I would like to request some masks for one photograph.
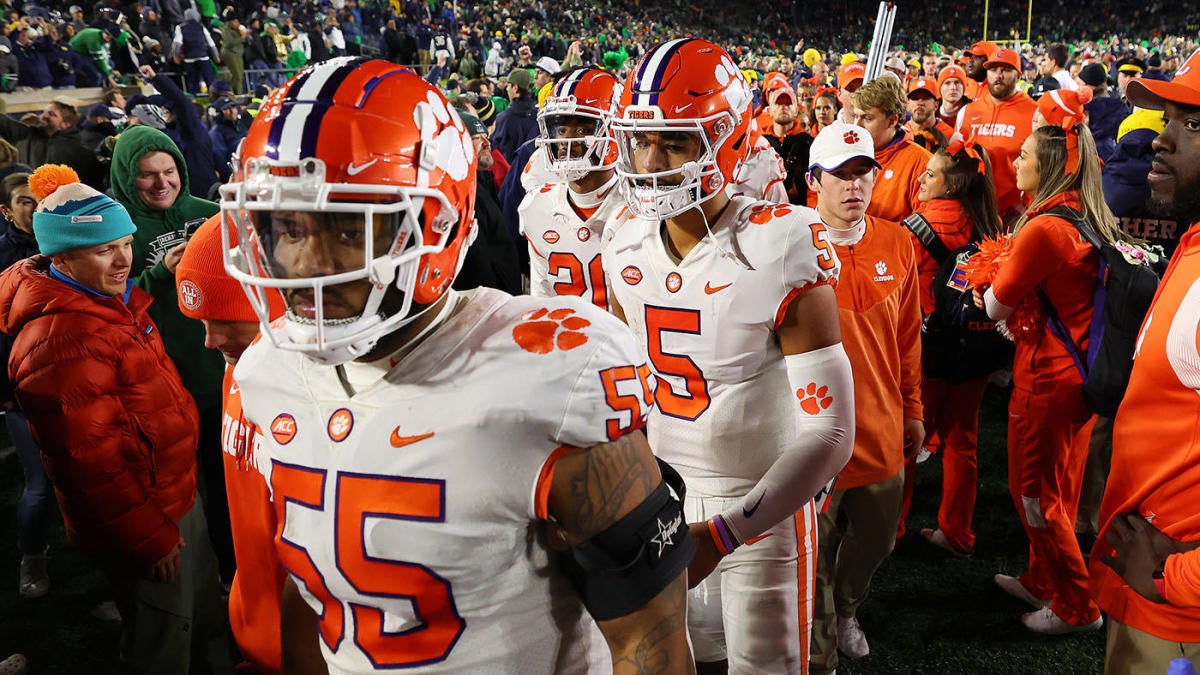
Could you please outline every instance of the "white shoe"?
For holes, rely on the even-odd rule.
[[[847,656],[853,659],[862,659],[869,655],[869,645],[856,617],[844,618],[839,616],[837,632],[839,650]]]
[[[959,558],[970,558],[972,555],[972,551],[959,549],[951,543],[940,529],[924,528],[919,532],[925,540]]]
[[[44,553],[37,555],[23,555],[20,566],[19,593],[22,597],[32,599],[44,597],[49,592],[50,584],[47,569],[47,557]],[[0,671],[0,675],[4,672]]]
[[[1021,619],[1022,624],[1032,631],[1043,634],[1052,635],[1063,635],[1099,629],[1103,626],[1103,616],[1099,617],[1093,622],[1083,625],[1073,625],[1066,622],[1055,614],[1048,606],[1037,611],[1024,614]]]
[[[25,656],[21,654],[13,654],[0,662],[0,675],[23,675],[27,671],[28,662]]]
[[[1048,606],[1049,602],[1038,598],[1022,584],[1019,578],[1001,574],[997,574],[994,578],[995,583],[1003,590],[1010,595],[1027,603],[1035,609],[1040,610]]]

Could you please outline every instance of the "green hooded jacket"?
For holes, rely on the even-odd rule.
[[[110,170],[111,187],[114,198],[126,208],[137,228],[133,242],[132,275],[136,284],[154,297],[149,313],[159,330],[167,351],[180,373],[185,386],[195,396],[220,392],[225,364],[219,352],[204,347],[205,331],[202,322],[184,316],[178,307],[174,275],[161,263],[167,251],[186,240],[187,234],[220,210],[216,203],[190,195],[187,168],[181,151],[165,133],[144,125],[136,125],[123,131],[115,144]],[[172,155],[179,170],[180,190],[175,202],[166,210],[151,209],[137,196],[135,186],[139,161],[151,151],[163,151]]]

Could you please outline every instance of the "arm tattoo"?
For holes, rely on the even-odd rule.
[[[628,652],[618,657],[614,655],[613,672],[623,674],[654,674],[691,672],[691,665],[686,646],[686,578],[681,575],[656,600],[659,605],[655,623],[646,626],[641,638]]]
[[[653,463],[648,450],[634,440],[638,436],[628,434],[613,442],[593,447],[584,453],[580,467],[570,477],[569,489],[570,503],[568,513],[561,514],[560,519],[575,536],[586,539],[606,529],[648,496],[658,483],[653,479],[656,472],[647,467],[647,458]]]

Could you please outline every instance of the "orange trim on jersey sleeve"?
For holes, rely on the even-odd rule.
[[[576,448],[564,444],[553,451],[542,466],[535,485],[535,493],[534,512],[537,519],[545,521],[548,517],[548,502],[553,480],[554,468],[558,460]]]
[[[780,304],[775,317],[775,327],[778,328],[782,323],[785,313],[792,302],[802,293],[812,288],[824,285],[836,286],[837,279],[833,276],[826,279],[809,283],[802,287],[792,289]]]
[[[526,234],[525,238],[529,245],[532,250],[533,250],[534,254],[541,258],[545,258],[537,249],[532,240]]]

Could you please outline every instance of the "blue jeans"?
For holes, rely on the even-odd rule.
[[[39,448],[33,440],[26,417],[19,410],[9,410],[4,414],[6,426],[24,473],[24,489],[17,503],[18,525],[18,547],[23,555],[41,554],[47,546],[47,534],[50,518],[56,506]]]

